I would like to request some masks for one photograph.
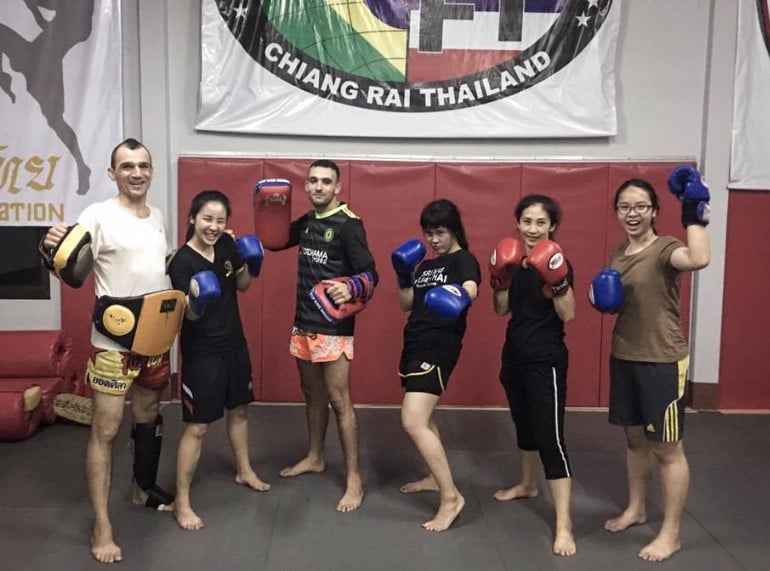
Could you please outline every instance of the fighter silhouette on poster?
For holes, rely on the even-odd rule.
[[[13,104],[17,100],[12,88],[12,77],[3,67],[5,58],[12,69],[24,76],[29,94],[37,101],[46,120],[76,161],[78,173],[78,185],[77,194],[86,194],[90,187],[90,169],[83,158],[76,133],[64,118],[65,101],[64,96],[63,65],[64,58],[71,48],[88,39],[92,31],[92,20],[95,0],[79,0],[76,9],[66,0],[23,0],[41,31],[32,41],[28,41],[14,30],[0,23],[0,87],[9,97]]]

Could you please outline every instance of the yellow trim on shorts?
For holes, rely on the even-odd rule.
[[[431,365],[430,368],[423,371],[411,373],[403,374],[399,371],[398,373],[400,377],[405,378],[412,376],[419,376],[426,375],[432,372],[436,369],[438,378],[442,392],[446,391],[441,371],[441,368],[435,365]]]
[[[665,411],[663,423],[664,429],[664,435],[663,442],[676,442],[680,440],[679,429],[679,413],[677,404],[684,395],[686,383],[686,376],[689,365],[689,356],[687,356],[677,362],[678,370],[677,398],[668,405]]]

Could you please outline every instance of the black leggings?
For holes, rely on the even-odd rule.
[[[506,393],[512,418],[516,427],[518,447],[524,451],[538,451],[544,468],[546,479],[550,480],[571,477],[571,470],[564,440],[564,417],[566,394],[567,359],[553,363],[514,364],[503,362],[500,374],[500,379]]]

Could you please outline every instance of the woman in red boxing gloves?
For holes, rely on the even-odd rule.
[[[568,353],[564,340],[564,324],[575,317],[575,301],[572,288],[573,278],[572,268],[558,245],[552,239],[560,220],[560,208],[552,198],[540,195],[530,195],[523,198],[515,207],[515,216],[520,238],[504,238],[492,253],[489,266],[494,296],[494,310],[499,317],[511,313],[503,349],[500,379],[505,391],[516,430],[522,469],[522,480],[511,488],[498,490],[493,496],[500,501],[536,497],[538,493],[538,459],[542,462],[553,498],[556,515],[553,554],[571,557],[576,551],[570,514],[571,470],[564,439],[564,418]]]

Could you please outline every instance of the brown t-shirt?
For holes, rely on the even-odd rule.
[[[628,256],[624,253],[629,243],[628,239],[617,246],[612,253],[609,266],[620,271],[624,295],[624,303],[619,311],[613,334],[612,355],[622,360],[649,362],[675,362],[688,355],[688,347],[682,331],[680,311],[680,271],[671,266],[669,261],[673,251],[685,245],[672,236],[663,236],[656,239],[642,251]]]

